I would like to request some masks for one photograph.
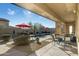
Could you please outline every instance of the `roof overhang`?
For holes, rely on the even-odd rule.
[[[69,22],[74,22],[75,21],[76,13],[76,4],[72,3],[19,3],[15,4],[17,5],[24,8],[29,10],[40,15],[55,21]]]

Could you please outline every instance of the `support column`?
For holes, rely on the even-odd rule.
[[[76,8],[78,8],[77,12],[77,16],[76,19],[77,17],[75,24],[75,34],[77,38],[77,41],[78,53],[79,56],[79,4],[78,7]]]
[[[69,25],[70,24],[66,23],[66,34],[69,34]]]
[[[60,28],[61,24],[58,22],[56,22],[56,29],[55,33],[57,34],[61,34],[61,26]]]
[[[65,27],[63,22],[56,22],[56,32],[54,33],[59,34],[63,34],[63,33],[65,29],[64,27]]]

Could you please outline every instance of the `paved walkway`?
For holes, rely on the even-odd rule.
[[[35,55],[40,56],[67,56],[69,55],[57,47],[52,44],[54,43],[51,43],[47,45],[40,49],[36,51],[34,51],[36,52],[29,55],[33,56]]]

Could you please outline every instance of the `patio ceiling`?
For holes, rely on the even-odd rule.
[[[64,22],[74,22],[76,18],[75,19],[76,15],[76,8],[77,10],[76,5],[78,4],[68,3],[18,3],[16,4],[24,8],[32,11],[41,15],[50,19],[52,19],[56,21],[60,21],[60,20]]]

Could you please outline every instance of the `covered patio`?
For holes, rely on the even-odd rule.
[[[38,3],[15,3],[17,4],[12,4],[18,6],[25,9],[26,11],[26,9],[39,15],[49,19],[56,22],[56,24],[55,33],[51,34],[52,35],[47,35],[43,37],[40,37],[40,40],[41,44],[37,44],[37,41],[35,40],[28,45],[18,46],[15,45],[13,41],[10,41],[5,44],[0,44],[0,55],[2,56],[6,55],[4,56],[75,56],[79,55],[79,44],[78,39],[79,41],[79,32],[78,34],[79,30],[79,4],[70,4],[66,3],[68,4],[64,3],[63,4],[59,3],[40,3],[42,4]],[[30,27],[32,26],[28,26],[24,24],[19,24],[21,25],[16,25],[23,28],[26,27]],[[29,34],[29,36],[27,34],[27,38],[30,36],[31,38],[29,38],[30,41],[34,39],[36,39],[36,37],[32,37]],[[24,33],[23,36],[24,38]],[[70,40],[73,39],[75,40]],[[19,37],[21,37],[20,35]],[[22,37],[21,39],[23,39]]]
[[[59,36],[64,38],[64,44],[67,44],[67,46],[71,46],[69,45],[74,46],[75,45],[76,48],[78,48],[78,49],[75,50],[77,50],[78,54],[79,54],[78,50],[79,51],[79,48],[77,47],[79,46],[78,42],[79,32],[78,34],[79,30],[79,20],[78,22],[79,16],[79,11],[78,13],[79,9],[79,4],[73,3],[44,3],[46,4],[42,3],[41,4],[39,3],[32,3],[28,4],[30,3],[24,4],[26,3],[20,4],[21,3],[17,4],[16,5],[28,10],[30,10],[30,11],[42,16],[47,18],[51,20],[54,20],[56,23],[55,35]],[[72,35],[73,36],[74,35],[76,40],[73,41],[73,42],[72,44],[70,41]],[[73,43],[74,43],[75,41],[75,43],[74,45]]]

